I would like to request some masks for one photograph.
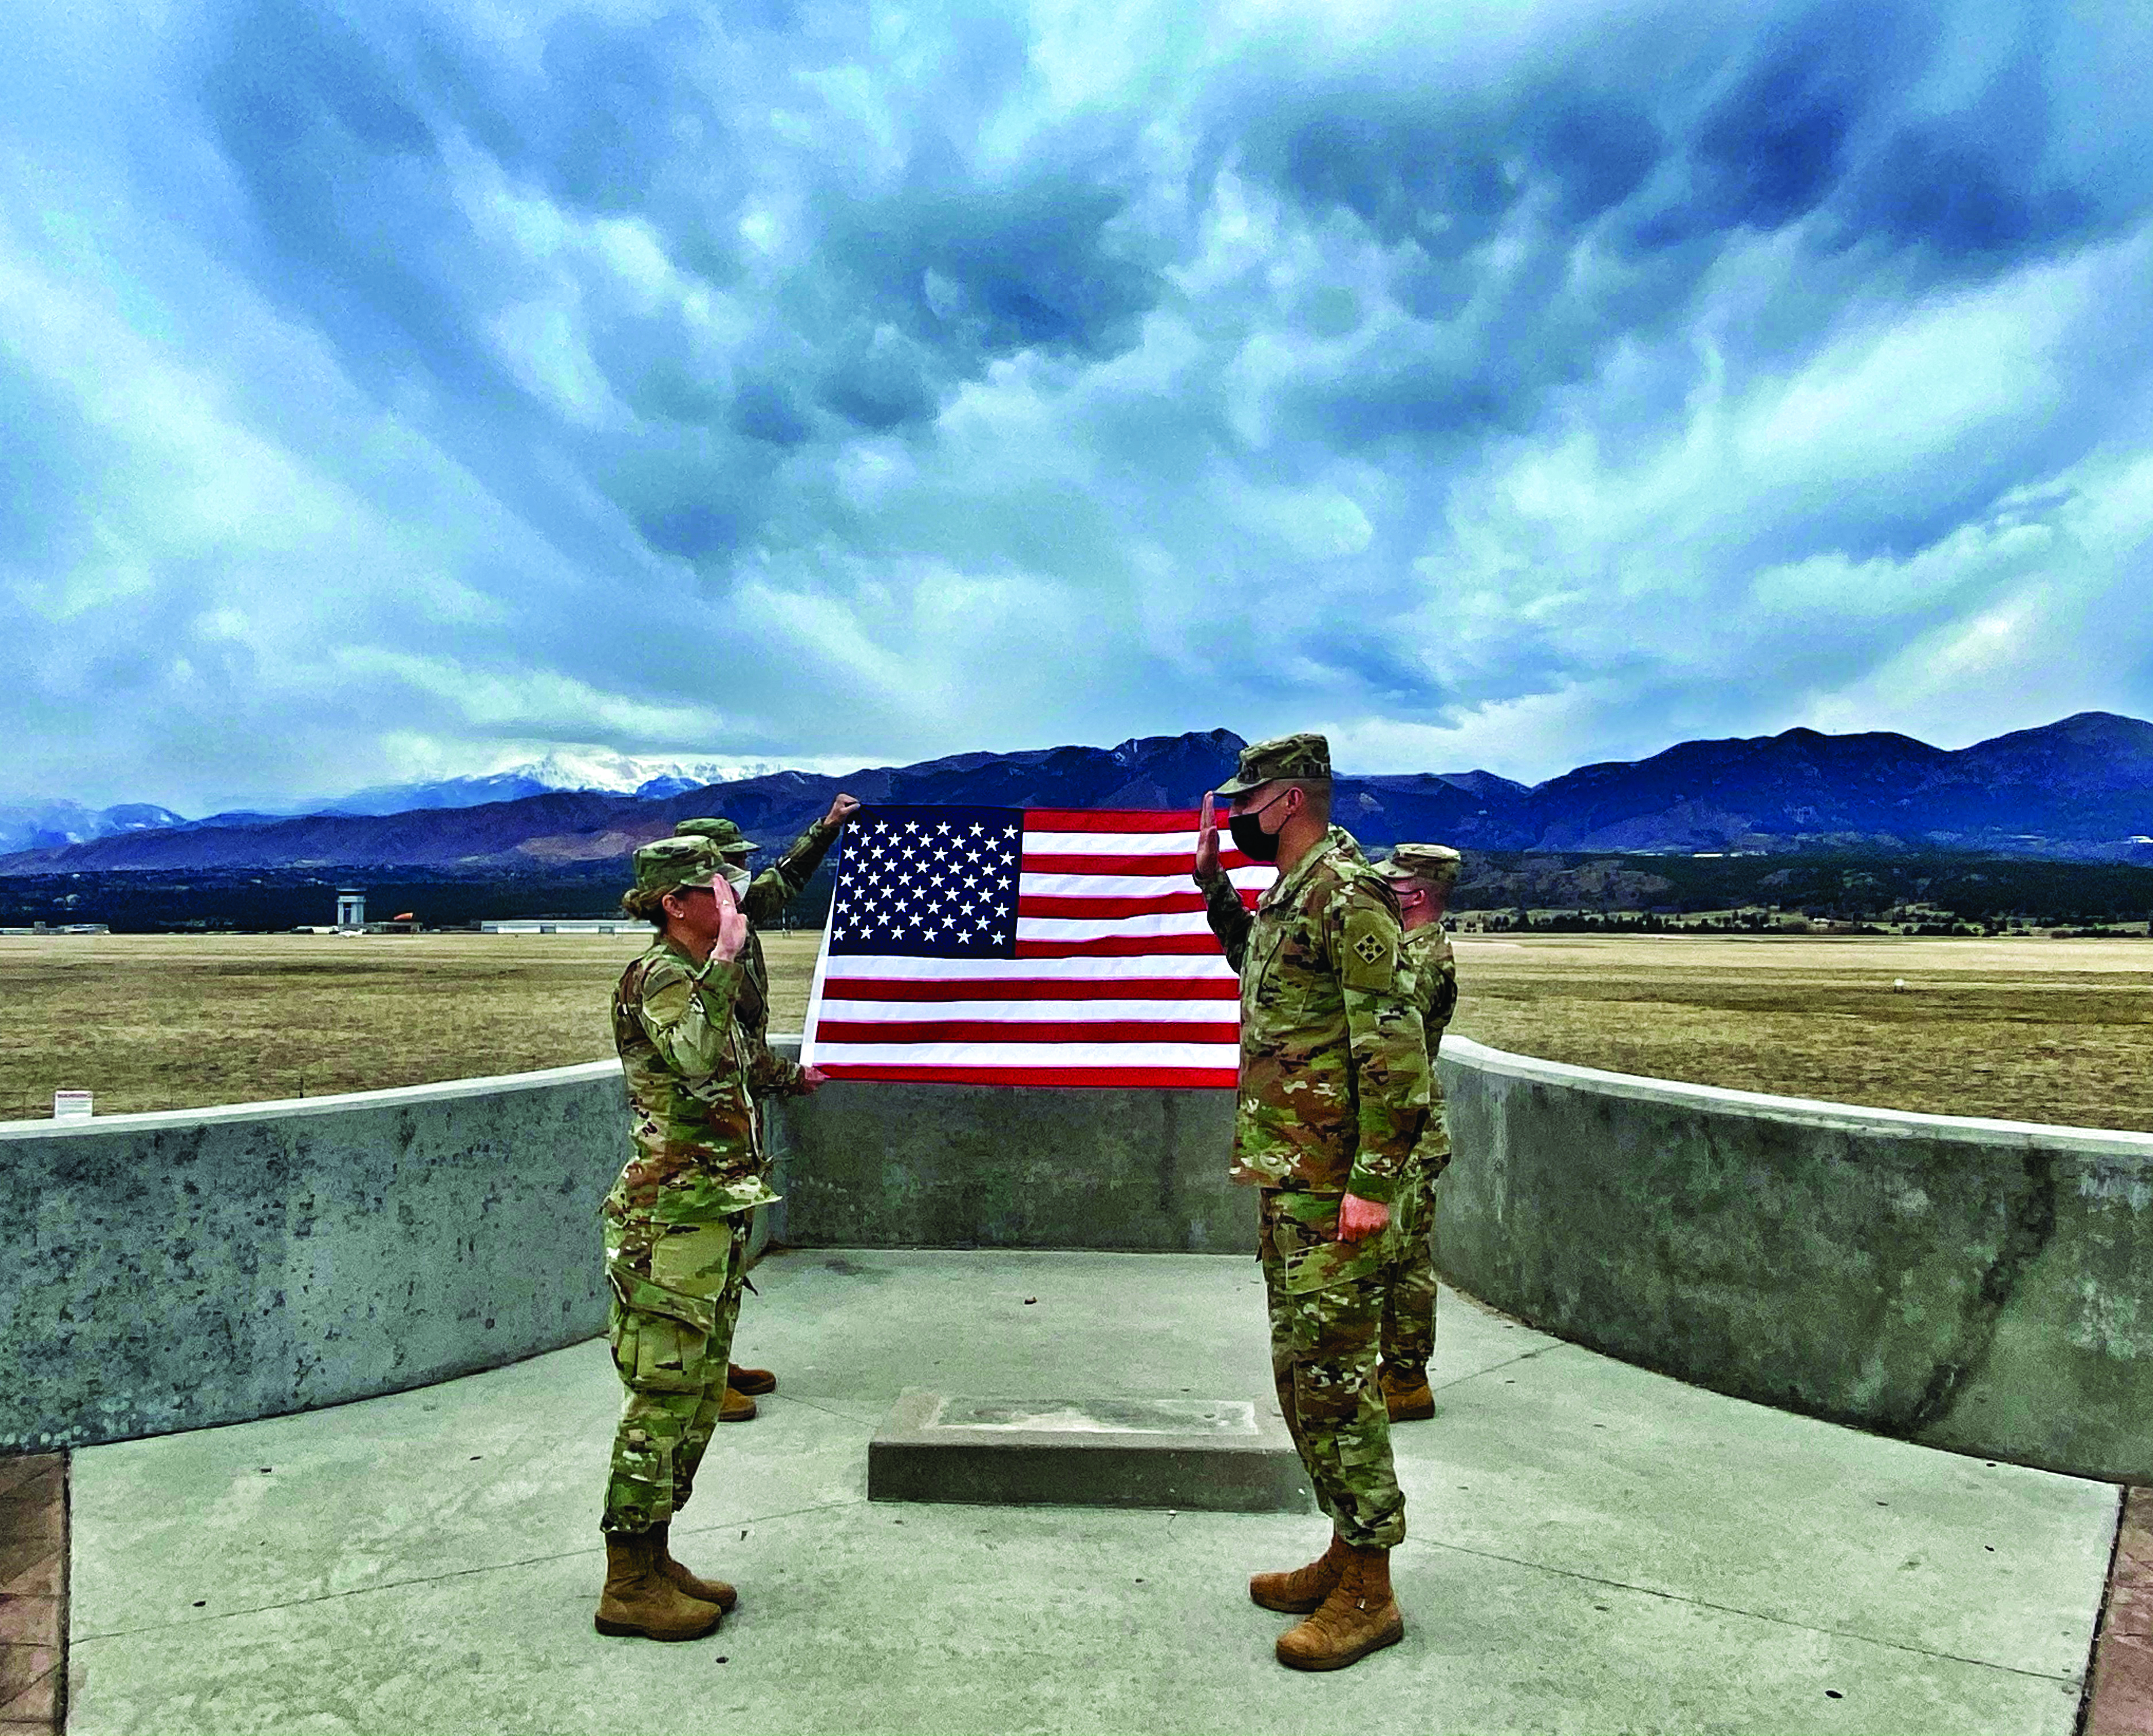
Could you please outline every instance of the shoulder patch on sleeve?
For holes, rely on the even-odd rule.
[[[685,1017],[690,1008],[695,987],[685,974],[669,975],[654,985],[647,986],[642,1000],[642,1011],[650,1023],[661,1028],[669,1027]]]
[[[1398,965],[1399,933],[1396,922],[1378,908],[1357,904],[1346,912],[1339,960],[1341,981],[1348,988],[1386,991],[1394,987]]]

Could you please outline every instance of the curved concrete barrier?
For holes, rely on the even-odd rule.
[[[1987,1456],[2127,1481],[2153,1477],[2153,1137],[1897,1113],[1626,1077],[1514,1056],[1451,1038],[1442,1061],[1458,1154],[1440,1189],[1439,1263],[1459,1286],[1557,1335],[1738,1396]],[[85,1444],[315,1408],[491,1367],[593,1336],[604,1321],[594,1212],[624,1154],[623,1095],[616,1062],[318,1100],[0,1128],[0,1451]],[[1232,1094],[837,1083],[776,1107],[770,1140],[784,1202],[757,1234],[808,1245],[992,1246],[1245,1253],[1255,1245],[1255,1198],[1225,1179]]]
[[[1449,1038],[1442,1063],[1457,1157],[1440,1187],[1437,1240],[1444,1274],[1465,1290],[1556,1335],[1715,1390],[1942,1447],[2089,1476],[2153,1482],[2153,1136],[1860,1108],[1622,1076],[1512,1055]]]
[[[202,1110],[0,1126],[0,1452],[89,1444],[301,1410],[427,1383],[578,1341],[603,1328],[604,1308],[595,1212],[621,1161],[625,1102],[617,1061],[390,1091]]]

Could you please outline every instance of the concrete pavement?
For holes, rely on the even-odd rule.
[[[1684,1386],[1550,1338],[1446,1294],[1437,1377],[1441,1415],[1396,1433],[1412,1535],[1393,1564],[1407,1639],[1339,1677],[1295,1677],[1270,1657],[1280,1619],[1246,1601],[1246,1574],[1304,1560],[1322,1543],[1321,1521],[1283,1515],[868,1504],[865,1443],[906,1386],[983,1397],[1259,1397],[1269,1385],[1255,1262],[1227,1256],[812,1250],[766,1259],[744,1312],[740,1359],[775,1367],[782,1383],[755,1423],[721,1429],[697,1498],[674,1533],[682,1558],[740,1584],[742,1606],[713,1639],[679,1647],[598,1638],[589,1626],[603,1558],[594,1520],[618,1392],[602,1343],[589,1343],[446,1384],[290,1418],[82,1450],[75,1456],[70,1728],[75,1731],[2071,1731],[2117,1522],[2114,1487],[1874,1438]]]

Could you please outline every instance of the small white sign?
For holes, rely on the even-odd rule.
[[[54,1120],[69,1120],[90,1118],[93,1115],[93,1092],[86,1090],[58,1090],[54,1092],[53,1113]]]

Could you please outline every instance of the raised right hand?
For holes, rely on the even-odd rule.
[[[1206,792],[1200,806],[1199,834],[1194,858],[1194,874],[1199,884],[1216,877],[1220,871],[1220,850],[1213,792]]]
[[[746,944],[751,925],[729,883],[721,873],[712,875],[711,888],[718,906],[719,934],[714,951],[716,957],[728,962],[735,960]]]

